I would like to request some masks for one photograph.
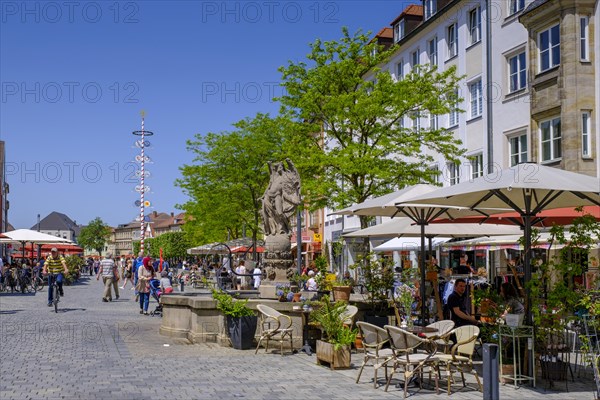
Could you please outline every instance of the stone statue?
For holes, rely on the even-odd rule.
[[[288,167],[286,169],[283,162],[268,163],[270,175],[270,182],[262,198],[262,209],[261,211],[265,236],[278,235],[291,235],[290,219],[295,213],[296,207],[301,203],[300,192],[300,178],[297,170],[291,160],[286,159]]]
[[[295,215],[296,207],[301,203],[299,174],[292,161],[286,158],[285,162],[268,163],[270,175],[270,182],[261,199],[262,203],[261,215],[262,215],[265,240],[264,266],[267,276],[259,288],[261,298],[276,298],[276,291],[277,283],[289,283],[287,273],[293,264],[290,239],[292,234],[290,219]]]

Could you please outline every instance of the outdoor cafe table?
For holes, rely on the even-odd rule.
[[[310,313],[314,310],[311,308],[305,309],[301,308],[299,309],[292,309],[290,313],[301,314],[302,318],[302,341],[303,345],[300,351],[304,352],[308,355],[312,355],[313,350],[316,346],[316,337],[311,333],[318,331],[320,339],[321,330],[317,328],[311,330],[310,317]],[[315,346],[311,346],[311,344],[315,345]]]

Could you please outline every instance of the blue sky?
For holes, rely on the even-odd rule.
[[[180,176],[179,167],[192,161],[192,155],[186,151],[185,142],[197,133],[229,130],[232,123],[260,112],[276,113],[279,107],[270,98],[281,93],[277,68],[292,60],[304,60],[310,43],[317,38],[328,40],[340,38],[342,26],[376,32],[391,22],[409,2],[403,1],[204,1],[72,2],[2,1],[0,5],[0,138],[6,145],[6,177],[10,187],[9,221],[17,228],[28,228],[52,211],[62,212],[83,225],[98,216],[111,226],[129,222],[137,215],[133,160],[137,152],[131,132],[140,129],[140,110],[146,111],[146,128],[155,133],[147,152],[154,162],[147,166],[153,176],[146,181],[153,191],[145,197],[153,203],[149,211],[176,212],[175,205],[187,199],[173,181]]]

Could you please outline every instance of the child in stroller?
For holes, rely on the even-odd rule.
[[[173,291],[168,275],[168,271],[161,271],[161,280],[154,279],[150,280],[150,294],[158,303],[157,307],[149,314],[154,315],[162,315],[162,306],[160,298],[163,293],[167,294]]]
[[[160,281],[157,279],[151,279],[149,283],[150,289],[150,295],[156,300],[158,304],[154,310],[149,314],[153,316],[158,315],[162,316],[162,305],[160,301],[161,292],[160,291]]]

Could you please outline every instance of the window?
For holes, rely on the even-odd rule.
[[[469,44],[475,44],[481,40],[481,21],[480,6],[468,12],[468,18],[469,40]]]
[[[413,112],[411,115],[412,125],[413,129],[415,132],[419,132],[421,130],[420,113],[418,112]]]
[[[428,170],[433,181],[433,183],[440,183],[440,173],[439,168],[437,164],[436,164],[429,167]]]
[[[400,41],[404,36],[405,32],[405,20],[403,19],[399,21],[399,23],[395,25],[394,30],[394,37],[396,42]]]
[[[591,116],[589,111],[587,111],[582,113],[582,120],[581,118],[582,126],[582,156],[587,158],[592,156],[591,151]]]
[[[457,105],[453,106],[451,107],[453,107],[449,114],[449,127],[452,127],[458,125],[459,121],[459,114]],[[458,90],[454,90],[454,98],[458,100]]]
[[[483,166],[483,155],[484,154],[480,153],[471,157],[470,156],[471,166],[471,175],[473,179],[483,176],[484,171]]]
[[[509,77],[510,93],[520,90],[525,88],[527,84],[526,63],[526,56],[525,52],[523,52],[514,56],[509,59]]]
[[[554,119],[541,122],[540,124],[542,161],[544,162],[557,160],[561,158],[561,118],[554,118]]]
[[[399,80],[403,79],[404,75],[404,65],[403,60],[400,60],[396,67],[397,71],[397,79]]]
[[[525,0],[510,0],[509,3],[509,10],[508,14],[509,16],[514,14],[520,11],[524,8],[525,4]]]
[[[459,183],[460,181],[460,170],[459,165],[455,162],[451,163],[448,163],[447,166],[448,170],[448,174],[450,185],[454,185]]]
[[[430,128],[431,130],[435,130],[439,129],[438,116],[439,115],[430,114],[429,117]]]
[[[560,38],[559,25],[556,25],[540,33],[538,37],[539,59],[539,72],[543,72],[560,64]]]
[[[509,157],[510,167],[514,166],[518,164],[528,162],[528,151],[527,136],[525,133],[520,135],[509,138]]]
[[[475,118],[482,115],[482,83],[480,78],[479,80],[469,85],[470,101],[470,117]]]
[[[456,23],[447,27],[447,39],[446,37],[447,45],[447,49],[448,59],[453,57],[457,55],[458,45],[457,25]]]
[[[413,52],[411,54],[411,69],[413,69],[418,65],[420,64],[419,54],[420,52],[418,48]]]
[[[431,65],[436,65],[438,64],[437,51],[437,37],[434,37],[433,39],[428,42],[428,53],[429,61]]]
[[[424,10],[425,20],[426,20],[433,16],[437,11],[437,1],[439,0],[425,0],[424,3]]]
[[[581,17],[580,20],[580,61],[589,61],[589,28],[588,17]]]

